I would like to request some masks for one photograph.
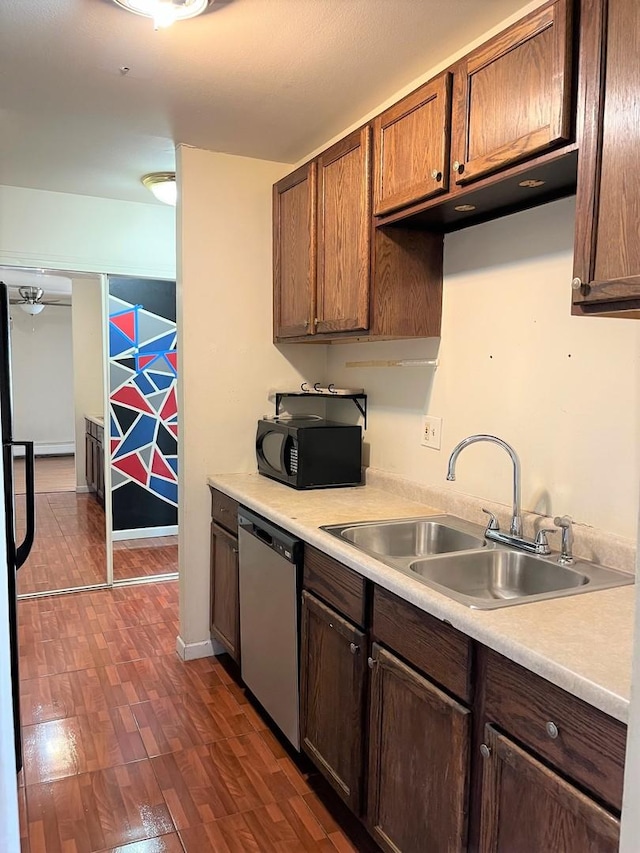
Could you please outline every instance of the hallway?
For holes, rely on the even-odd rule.
[[[20,777],[22,853],[87,853],[116,850],[120,853],[238,853],[246,851],[355,851],[353,847],[310,786],[315,781],[301,773],[246,698],[243,691],[214,657],[183,663],[175,654],[178,612],[178,582],[170,582],[25,600],[19,602],[24,769]]]

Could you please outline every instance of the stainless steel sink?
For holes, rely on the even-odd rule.
[[[539,556],[485,542],[482,527],[452,516],[442,515],[427,517],[324,526],[324,530],[384,563],[410,576],[437,591],[469,607],[477,609],[491,609],[561,597],[634,583],[635,576],[579,559],[570,567],[557,563],[558,555]]]
[[[334,535],[375,556],[390,557],[420,557],[482,548],[485,544],[483,537],[464,529],[466,522],[447,516],[363,523],[348,525],[333,525],[322,528]]]

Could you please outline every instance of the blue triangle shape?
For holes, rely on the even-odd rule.
[[[152,442],[155,434],[156,418],[142,414],[118,449],[114,457],[115,458],[125,455],[138,449]]]
[[[172,331],[171,333],[142,346],[139,349],[139,354],[152,354],[156,353],[161,354],[172,349],[175,345],[176,333]]]
[[[109,326],[109,353],[111,358],[115,358],[125,352],[132,351],[135,345],[116,327],[110,323]]]
[[[154,372],[149,372],[149,377],[160,390],[164,390],[168,388],[175,380],[175,376],[171,375],[161,374]]]

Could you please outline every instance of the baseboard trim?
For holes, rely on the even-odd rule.
[[[170,525],[172,526],[141,528],[115,531],[112,531],[112,540],[117,541],[149,538],[169,536],[178,534],[178,525]]]
[[[176,640],[176,653],[183,661],[188,661],[206,657],[215,656],[222,654],[226,651],[222,645],[216,641],[212,639],[196,643],[186,644],[179,634]]]
[[[36,457],[41,456],[74,456],[76,447],[75,443],[54,443],[50,444],[40,443],[34,443],[34,452]],[[23,448],[18,447],[14,449],[14,457],[19,458],[25,456]]]
[[[76,490],[75,488],[76,493],[80,494],[89,493],[90,489],[87,485],[79,485],[81,486],[76,486]]]

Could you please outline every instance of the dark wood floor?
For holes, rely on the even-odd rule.
[[[220,662],[213,657],[184,663],[175,654],[178,593],[177,581],[25,600],[19,603],[22,714],[25,761],[20,780],[22,853],[91,853],[96,850],[123,853],[223,853],[355,850],[314,791],[314,778],[300,771]]]

